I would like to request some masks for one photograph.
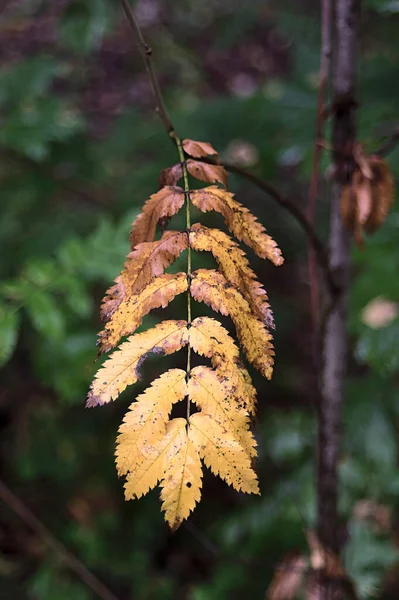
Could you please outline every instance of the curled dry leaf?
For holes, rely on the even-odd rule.
[[[135,295],[131,295],[120,303],[117,311],[112,314],[103,331],[99,333],[98,339],[99,353],[107,352],[116,346],[122,337],[132,334],[140,326],[145,315],[155,308],[164,308],[178,295],[188,290],[187,274],[183,273],[175,274],[164,274],[152,280],[142,291]]]
[[[186,345],[188,340],[187,322],[182,320],[177,321],[171,320],[162,322],[151,329],[144,332],[133,335],[114,352],[97,372],[88,394],[86,406],[91,407],[105,404],[117,398],[128,386],[137,382],[139,378],[141,365],[149,354],[167,355],[177,351]]]
[[[262,322],[253,315],[248,303],[238,290],[226,280],[222,274],[214,270],[200,269],[193,273],[190,289],[193,298],[200,302],[204,302],[223,315],[230,315],[235,326],[240,341],[244,348],[248,359],[266,378],[270,379],[273,371],[274,355],[272,343],[272,337]]]
[[[138,293],[156,277],[163,274],[164,270],[173,263],[176,259],[188,246],[188,237],[185,232],[177,231],[166,231],[160,240],[153,242],[146,242],[138,244],[135,248],[128,256],[121,273],[115,280],[116,283],[107,291],[101,306],[101,318],[107,322],[122,302],[130,299],[133,295]]]
[[[362,157],[362,167],[354,171],[351,183],[343,188],[341,198],[341,216],[347,229],[354,232],[356,242],[361,245],[363,240],[363,232],[372,233],[378,229],[384,222],[392,206],[394,197],[394,181],[388,166],[384,160],[377,156]]]
[[[250,212],[235,199],[233,194],[215,186],[210,186],[201,190],[195,190],[190,193],[191,200],[196,207],[203,212],[207,212],[213,210],[221,214],[230,232],[241,241],[251,248],[260,258],[267,258],[277,266],[281,265],[284,261],[282,254],[276,242],[267,234],[265,229]]]
[[[190,175],[202,181],[213,183],[218,182],[227,187],[227,173],[225,169],[221,166],[212,164],[204,163],[190,159],[186,161],[187,169]]]
[[[151,242],[155,239],[156,225],[163,219],[170,218],[179,212],[184,203],[184,193],[182,189],[173,185],[168,185],[152,195],[145,203],[142,210],[133,223],[129,239],[131,244],[132,250],[138,243],[145,242]]]
[[[213,147],[211,144],[205,142],[195,141],[188,139],[184,139],[182,142],[183,150],[184,148],[185,153],[195,158],[200,158],[208,156],[217,155],[217,151]]]
[[[255,274],[250,267],[245,254],[233,240],[225,233],[217,229],[210,229],[198,223],[191,227],[189,238],[191,247],[198,251],[204,251],[211,252],[218,263],[219,268],[227,280],[239,289],[248,302],[255,316],[261,320],[270,328],[274,328],[274,324],[273,315],[268,300],[266,292],[257,279]]]

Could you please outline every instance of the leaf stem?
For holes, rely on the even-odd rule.
[[[191,224],[191,216],[190,211],[191,207],[190,192],[187,169],[185,161],[183,146],[180,138],[174,133],[170,136],[174,138],[179,154],[179,159],[182,166],[185,198],[186,216],[186,225],[187,235],[189,236]],[[190,289],[192,266],[192,260],[190,243],[188,243],[187,277],[189,285],[187,293],[187,320],[189,327],[191,324],[191,296]],[[186,372],[188,378],[191,368],[191,348],[190,343],[188,343]],[[187,397],[187,413],[186,417],[188,422],[190,415],[190,401]]]

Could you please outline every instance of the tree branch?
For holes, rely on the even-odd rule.
[[[25,523],[30,529],[36,533],[52,551],[56,553],[67,566],[76,573],[85,584],[102,600],[118,600],[116,596],[77,558],[60,542],[54,536],[48,529],[32,512],[7,486],[1,479],[0,481],[0,497]]]
[[[348,232],[344,228],[340,213],[340,202],[342,187],[350,181],[354,166],[353,159],[353,146],[355,138],[355,114],[356,104],[354,96],[355,84],[357,33],[359,18],[359,0],[336,0],[335,5],[334,25],[335,33],[334,39],[333,110],[332,140],[335,180],[332,191],[330,225],[330,268],[333,272],[339,285],[339,291],[332,300],[332,305],[326,317],[323,337],[321,382],[318,427],[318,462],[317,495],[318,536],[323,546],[338,554],[342,544],[337,503],[338,497],[338,465],[340,446],[341,418],[347,349],[346,316],[350,271],[350,241]],[[321,599],[331,598],[333,584],[328,577],[324,577],[321,583]]]

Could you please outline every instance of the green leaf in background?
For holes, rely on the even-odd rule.
[[[56,341],[60,341],[64,334],[64,327],[65,323],[62,309],[51,295],[44,291],[38,290],[32,286],[30,290],[26,292],[25,300],[25,307],[35,329],[46,338]]]
[[[4,365],[9,360],[13,353],[16,345],[18,335],[20,320],[20,315],[17,307],[16,307],[11,303],[8,304],[0,303],[0,367]]]

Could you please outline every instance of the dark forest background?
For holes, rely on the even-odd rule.
[[[276,372],[271,383],[252,372],[260,396],[255,435],[259,445],[260,498],[241,495],[207,473],[202,501],[188,523],[171,536],[163,520],[156,491],[139,501],[125,503],[113,462],[115,433],[131,400],[172,362],[147,360],[143,381],[112,405],[85,411],[84,400],[94,371],[101,296],[120,270],[128,250],[128,228],[145,200],[158,189],[158,171],[177,162],[176,152],[154,111],[151,87],[132,34],[117,0],[4,1],[0,18],[0,327],[0,477],[56,536],[121,600],[226,600],[263,598],[275,569],[289,552],[307,552],[305,529],[315,523],[314,450],[316,429],[311,376],[312,348],[306,237],[291,216],[265,194],[237,176],[230,176],[230,187],[267,228],[284,252],[286,264],[278,269],[250,257],[269,294],[275,315]],[[319,3],[315,0],[174,0],[141,0],[133,6],[153,51],[155,64],[174,125],[181,136],[211,142],[224,159],[251,170],[305,210],[313,149],[320,47]],[[399,499],[398,445],[399,441],[399,210],[397,205],[380,231],[366,241],[365,250],[354,249],[349,324],[351,350],[345,400],[340,506],[346,525],[345,565],[357,584],[361,599],[399,597],[399,541],[396,522]],[[358,76],[358,138],[371,153],[398,127],[399,1],[369,0],[363,3]],[[0,598],[16,600],[88,600],[97,597],[2,499],[0,503]],[[329,163],[325,156],[317,206],[317,220],[321,238],[327,232]],[[186,301],[177,299],[163,316],[183,314]],[[387,159],[395,176],[399,177],[399,147]],[[146,326],[160,320],[156,310],[145,322]],[[204,257],[195,256],[194,268],[203,265]],[[221,225],[217,217],[206,216],[206,222]]]

